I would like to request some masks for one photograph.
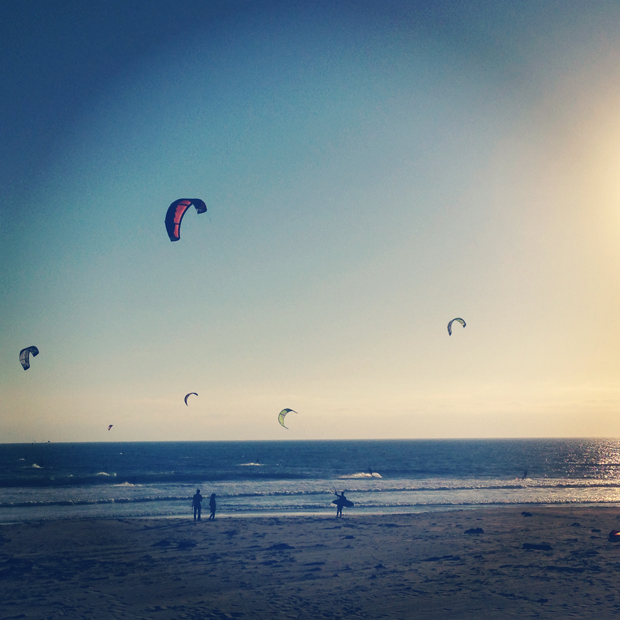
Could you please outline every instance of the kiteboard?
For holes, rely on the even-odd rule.
[[[344,501],[340,499],[337,499],[332,501],[333,504],[342,504],[343,507],[353,507],[354,503],[346,498]]]

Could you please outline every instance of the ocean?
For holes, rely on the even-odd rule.
[[[0,444],[0,522],[74,518],[191,517],[191,497],[200,487],[206,509],[210,493],[217,494],[218,516],[335,514],[334,492],[346,490],[347,498],[356,504],[344,513],[404,513],[486,506],[525,504],[620,504],[620,439],[537,439],[533,440],[422,440],[91,443]]]

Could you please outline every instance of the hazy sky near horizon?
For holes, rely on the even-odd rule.
[[[1,126],[0,191],[0,442],[87,441],[620,436],[620,4],[606,1],[284,1],[226,2],[114,0],[98,3],[8,0],[0,8]],[[170,243],[163,223],[168,204],[179,197],[203,198],[208,214],[186,213],[178,242]],[[33,344],[41,351],[24,373],[18,351]],[[279,410],[292,407],[288,432],[276,423]],[[468,321],[448,337],[447,322],[456,316]],[[197,391],[187,408],[182,396]]]

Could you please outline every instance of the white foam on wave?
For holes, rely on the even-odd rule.
[[[116,475],[116,473],[108,474],[110,473],[104,472],[98,472],[98,473],[94,475],[99,476],[110,476],[115,477]]]
[[[383,478],[380,474],[376,472],[371,473],[365,472],[358,472],[358,473],[343,475],[339,476],[339,479],[360,479],[369,478],[367,479],[374,478]]]
[[[258,463],[251,462],[247,463],[239,464],[239,466],[245,466],[243,467],[254,466],[262,466],[262,464]]]

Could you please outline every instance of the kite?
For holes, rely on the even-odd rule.
[[[108,427],[108,431],[110,431],[113,426],[111,423]]]
[[[447,327],[449,335],[452,335],[452,325],[455,321],[459,323],[464,327],[466,327],[466,322],[461,318],[455,318],[449,322]]]
[[[187,407],[188,405],[188,398],[190,395],[194,395],[198,396],[198,394],[196,393],[189,393],[184,397],[184,401]]]
[[[21,350],[19,356],[20,362],[24,370],[28,370],[30,367],[30,353],[34,357],[38,355],[40,350],[35,346],[31,346]]]
[[[288,430],[288,427],[285,426],[284,421],[284,420],[286,416],[289,412],[298,413],[292,409],[286,408],[279,413],[278,417],[278,421],[282,426]]]
[[[206,212],[207,208],[205,202],[199,199],[178,199],[170,205],[166,213],[165,222],[166,229],[170,239],[172,242],[180,240],[180,232],[181,222],[186,212],[193,203],[198,214]]]

